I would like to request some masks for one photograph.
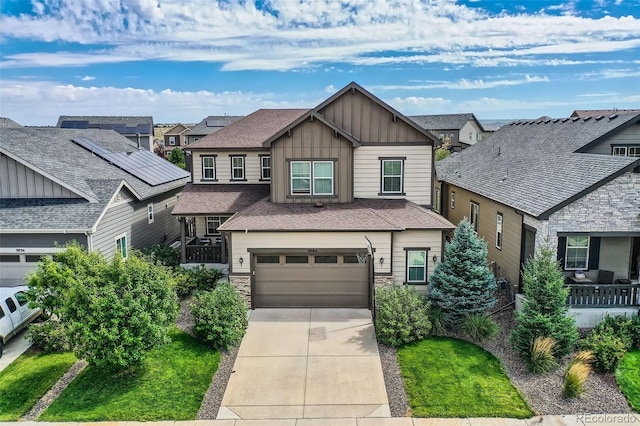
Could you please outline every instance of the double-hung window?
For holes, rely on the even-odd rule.
[[[154,221],[154,214],[153,203],[149,203],[147,206],[147,210],[148,224],[152,224]]]
[[[124,259],[126,259],[128,255],[127,248],[127,242],[126,233],[115,237],[115,240],[116,252],[120,254],[120,256]]]
[[[271,160],[270,156],[261,156],[260,158],[261,170],[261,180],[270,180],[271,176]]]
[[[425,283],[427,279],[427,250],[407,250],[407,283]]]
[[[206,156],[202,158],[202,180],[215,180],[216,176],[215,157],[213,156]]]
[[[231,180],[245,180],[245,156],[231,156]]]
[[[565,269],[569,270],[586,269],[588,268],[588,258],[590,238],[587,236],[568,236],[566,240]]]
[[[471,202],[470,205],[470,223],[476,233],[478,232],[479,212],[479,206],[477,203]]]
[[[636,146],[634,147],[628,147],[628,149],[627,156],[632,157],[640,157],[640,146]]]
[[[176,145],[176,140],[175,136],[169,136],[169,145],[174,146]]]
[[[386,194],[401,194],[403,191],[403,168],[404,164],[402,159],[382,159],[381,164],[382,172],[381,193]]]
[[[217,235],[221,232],[218,231],[218,227],[225,222],[227,218],[226,217],[214,216],[209,216],[211,217],[206,217],[206,234],[209,235]]]
[[[496,248],[500,250],[502,250],[503,233],[503,214],[501,213],[497,213],[496,220]]]
[[[291,175],[291,195],[334,195],[334,166],[333,161],[292,161],[290,165]]]

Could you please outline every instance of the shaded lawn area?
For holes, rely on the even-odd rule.
[[[205,394],[218,367],[221,354],[202,344],[194,338],[176,329],[171,334],[172,342],[149,353],[142,366],[136,371],[116,374],[104,372],[88,366],[63,392],[60,396],[43,414],[38,420],[51,421],[91,421],[108,420],[119,421],[184,420],[195,419]]]
[[[615,375],[618,385],[622,391],[633,410],[640,413],[640,350],[636,350],[627,353],[616,369]]]
[[[456,339],[440,337],[431,337],[419,342],[398,349],[398,360],[404,381],[412,415],[416,417],[495,417],[528,418],[534,415],[519,392],[511,383],[496,357],[474,344]]]
[[[27,413],[35,404],[77,360],[72,353],[44,354],[30,350],[19,357],[0,373],[0,421],[15,421]]]

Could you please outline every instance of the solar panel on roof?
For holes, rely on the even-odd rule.
[[[60,127],[60,128],[79,129],[86,129],[88,126],[88,121],[66,120],[61,122]]]
[[[188,177],[189,173],[175,166],[169,162],[148,151],[140,151],[112,153],[93,141],[87,138],[75,138],[74,142],[104,159],[119,168],[150,185],[155,186]]]

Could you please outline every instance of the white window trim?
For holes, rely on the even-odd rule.
[[[627,147],[627,156],[630,157],[640,157],[640,146],[631,146]],[[633,154],[632,152],[633,149]]]
[[[441,209],[441,205],[440,190],[439,188],[435,188],[434,193],[434,211],[440,213]]]
[[[503,233],[504,223],[504,218],[502,213],[497,213],[496,218],[496,248],[500,250],[502,250],[504,231]]]
[[[147,206],[147,212],[148,224],[150,224],[154,223],[155,216],[154,213],[154,204],[152,203],[148,203]]]
[[[114,242],[116,245],[116,253],[118,253],[118,251],[121,247],[121,245],[117,243],[119,242],[117,241],[124,239],[125,247],[125,252],[123,256],[121,252],[122,259],[126,259],[128,257],[129,249],[127,234],[126,232],[121,234],[114,237]]]
[[[470,202],[470,218],[469,220],[475,232],[478,233],[479,225],[479,204],[478,204],[474,202]],[[474,211],[475,209],[475,213],[474,215]]]
[[[207,180],[212,181],[216,180],[216,157],[214,156],[202,156],[201,158],[202,172],[202,180]],[[213,165],[209,167],[210,166],[205,166],[205,160],[208,159],[212,159]],[[206,170],[212,170],[213,172],[213,177],[206,177]]]
[[[290,161],[290,194],[293,196],[303,196],[312,194],[312,161]],[[294,188],[293,181],[294,183],[293,170],[293,164],[301,164],[305,163],[309,164],[309,174],[308,178],[309,182],[309,187],[308,191],[302,192],[294,192]],[[298,179],[307,179],[305,178],[295,178]]]
[[[175,136],[169,136],[169,145],[174,146],[176,145],[176,140]]]
[[[455,191],[451,191],[450,203],[450,207],[451,209],[455,209]]]
[[[406,250],[406,283],[413,283],[422,284],[426,283],[427,279],[427,250]],[[410,280],[410,275],[409,268],[411,267],[415,268],[420,266],[411,266],[409,261],[411,253],[416,253],[416,252],[420,253],[424,253],[424,265],[422,266],[423,272],[423,280]]]
[[[218,235],[222,234],[218,230],[219,226],[221,226],[227,219],[227,217],[223,216],[209,216],[205,217],[205,229],[206,235]],[[210,232],[210,228],[209,225],[212,224],[217,224],[214,228],[214,232]]]
[[[381,193],[386,194],[402,194],[404,189],[403,187],[404,175],[404,161],[401,159],[382,159],[381,162]],[[385,175],[384,171],[384,167],[386,162],[400,162],[401,167],[399,175]],[[399,191],[395,191],[385,190],[385,177],[392,178],[400,178],[400,186]]]
[[[245,180],[245,157],[243,156],[239,156],[235,155],[230,157],[231,165],[231,180]],[[237,166],[234,164],[234,160],[235,160],[240,158],[241,162],[241,166]],[[236,177],[233,173],[237,170],[241,170],[241,175],[240,177]]]
[[[566,236],[565,250],[564,269],[567,270],[588,270],[589,262],[590,241],[590,237],[587,237],[587,246],[580,246],[570,247],[573,249],[582,249],[586,248],[586,252],[585,261],[584,267],[567,267],[568,258],[569,244],[569,239],[577,236]]]
[[[270,180],[271,178],[271,157],[269,156],[262,156],[260,157],[261,175],[261,179],[264,180]],[[264,163],[265,159],[269,160],[269,165],[267,168]],[[267,170],[269,170],[269,177],[265,177],[265,173],[263,173]]]
[[[328,196],[332,196],[334,193],[334,165],[333,161],[314,161],[312,165],[312,171],[311,169],[312,179],[312,191],[313,195]],[[316,177],[315,172],[315,168],[316,164],[331,164],[331,177]],[[316,190],[315,186],[316,180],[328,180],[329,178],[331,181],[331,188],[330,192],[324,193],[314,191]]]

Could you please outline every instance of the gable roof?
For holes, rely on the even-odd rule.
[[[389,199],[357,199],[350,203],[334,203],[326,204],[322,207],[317,207],[313,204],[272,203],[267,199],[263,199],[236,214],[218,228],[224,231],[374,231],[403,231],[409,229],[453,229],[454,225],[444,218],[436,213],[404,199],[395,200]]]
[[[436,163],[436,171],[439,179],[542,219],[612,179],[640,165],[640,158],[634,158],[582,153],[578,151],[593,142],[606,138],[635,123],[640,122],[640,114],[617,116],[599,120],[577,118],[528,120],[515,122],[501,128],[490,137],[461,152]]]
[[[473,113],[462,113],[458,114],[448,114],[426,115],[417,115],[409,116],[407,117],[423,128],[430,131],[439,130],[460,130],[469,121],[474,121],[479,128],[483,131],[485,130],[481,123],[477,119]]]
[[[56,127],[60,128],[79,129],[93,129],[114,130],[119,133],[125,135],[134,135],[138,133],[144,135],[153,135],[153,118],[150,116],[60,116],[57,123]]]
[[[237,121],[244,116],[212,116],[207,117],[200,122],[193,126],[187,134],[189,136],[204,136],[215,132]]]
[[[190,125],[186,124],[179,123],[175,125],[170,129],[164,133],[165,136],[170,135],[180,135],[182,134],[190,129]]]
[[[78,199],[37,199],[29,198],[3,199],[0,208],[0,223],[3,229],[31,230],[36,229],[48,230],[55,229],[69,230],[74,229],[90,230],[96,223],[102,213],[119,189],[124,185],[141,201],[184,186],[188,178],[188,173],[182,171],[184,177],[154,186],[147,183],[136,175],[135,170],[128,172],[114,165],[76,143],[74,139],[87,138],[109,152],[121,155],[127,152],[147,152],[137,150],[137,145],[116,132],[92,129],[83,130],[50,128],[22,128],[18,129],[0,129],[0,152],[8,156],[65,187],[82,197]],[[178,169],[168,161],[167,167]]]
[[[267,140],[287,126],[294,122],[310,111],[307,109],[260,109],[219,130],[200,139],[200,140],[189,145],[189,149],[264,149],[263,142]]]
[[[352,135],[334,123],[324,118],[325,117],[310,109],[306,114],[304,114],[287,126],[263,142],[263,146],[270,146],[270,144],[289,131],[308,119],[312,120],[316,119],[334,131],[338,135],[342,136],[350,142],[352,143],[352,146],[360,146],[360,141]]]
[[[610,109],[608,110],[574,110],[570,117],[582,117],[580,118],[588,117],[609,116],[615,114],[636,114],[640,113],[640,109]]]
[[[0,117],[0,128],[18,128],[23,127],[23,126],[11,119],[6,117]]]
[[[173,215],[196,215],[205,214],[210,215],[227,213],[232,214],[241,210],[269,195],[270,188],[270,184],[228,184],[206,185],[196,185],[189,183],[185,187],[181,193],[179,200],[172,212]]]

